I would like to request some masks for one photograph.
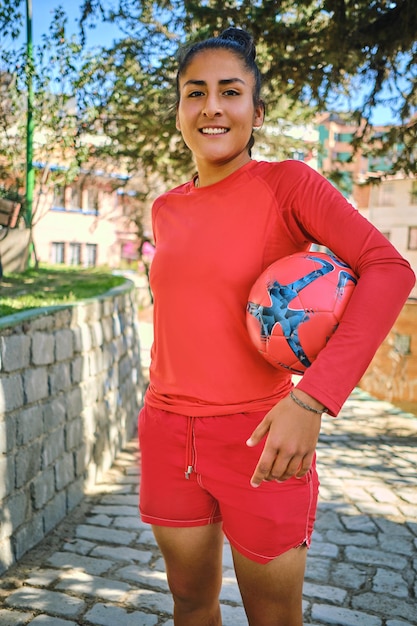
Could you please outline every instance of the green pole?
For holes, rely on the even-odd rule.
[[[32,36],[32,0],[26,0],[27,47],[26,70],[27,92],[27,122],[26,145],[26,193],[25,197],[26,205],[26,223],[28,228],[32,227],[33,194],[34,188],[33,151],[34,120],[33,119],[33,85],[32,81],[34,64]],[[29,253],[29,265],[31,262],[33,245],[31,236],[30,241],[31,241]]]

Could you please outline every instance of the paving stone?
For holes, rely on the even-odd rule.
[[[370,550],[370,549],[347,546],[345,550],[349,561],[377,565],[386,565],[387,567],[391,567],[397,570],[403,570],[407,565],[407,560],[404,558],[394,554],[385,552],[382,546],[380,550]]]
[[[386,569],[378,568],[373,580],[372,589],[377,593],[386,593],[396,597],[407,598],[408,596],[408,586],[406,581],[401,574]]]
[[[317,620],[317,624],[333,624],[339,626],[365,626],[382,626],[382,619],[362,612],[334,606],[314,604],[312,610],[312,616],[313,620]]]
[[[352,599],[352,607],[357,610],[364,611],[368,611],[386,616],[386,618],[400,618],[408,620],[412,626],[416,621],[416,606],[414,598],[410,598],[408,602],[390,595],[380,593],[379,594],[369,592],[358,595],[355,595]]]
[[[92,551],[96,547],[96,543],[91,542],[86,540],[78,539],[74,539],[70,541],[66,541],[63,546],[63,550],[71,552],[74,552],[79,554],[86,555]]]
[[[84,556],[70,552],[65,552],[64,551],[55,553],[48,559],[48,563],[58,568],[67,569],[82,569],[86,572],[92,574],[101,574],[111,568],[113,564],[113,562],[109,560]]]
[[[238,606],[237,607],[221,604],[221,612],[222,616],[223,626],[247,626],[248,625],[246,614],[243,608]]]
[[[59,578],[60,574],[59,570],[53,569],[44,569],[33,572],[26,580],[26,584],[36,586],[46,587],[50,585]]]
[[[63,575],[60,582],[55,589],[69,592],[83,596],[85,595],[94,597],[105,600],[119,602],[130,589],[129,585],[118,580],[89,575],[84,572],[77,571]]]
[[[102,514],[112,516],[125,516],[123,515],[134,517],[132,516],[138,515],[138,507],[128,506],[118,506],[102,505],[100,504],[93,507],[92,512],[96,514]]]
[[[104,514],[98,514],[100,515],[95,515],[87,517],[85,521],[87,522],[85,523],[96,525],[103,526],[107,527],[111,525],[114,520],[113,516],[109,516]]]
[[[117,577],[123,580],[127,580],[136,584],[168,591],[168,586],[165,572],[157,571],[148,569],[140,569],[137,565],[129,566],[120,569],[115,573]]]
[[[77,623],[75,622],[62,619],[45,615],[40,615],[31,621],[30,621],[28,626],[77,626]]]
[[[363,569],[360,566],[348,563],[336,563],[332,570],[331,579],[333,583],[344,588],[357,590],[363,587],[369,577],[369,573]]]
[[[125,545],[131,543],[136,537],[135,533],[119,530],[104,528],[99,526],[87,525],[81,525],[77,527],[76,532],[77,537],[89,540],[93,540],[96,542],[102,542],[112,544],[120,544]]]
[[[96,604],[91,610],[86,613],[85,617],[89,622],[95,626],[155,626],[158,622],[158,617],[138,611],[136,611],[129,613],[124,609],[122,608],[104,604]]]
[[[128,595],[125,600],[125,604],[149,611],[153,611],[156,613],[167,613],[168,615],[172,615],[173,607],[173,601],[170,594],[160,592],[148,589],[138,589],[131,592]]]
[[[132,494],[125,495],[113,494],[109,494],[104,496],[101,500],[101,505],[124,506],[135,506],[138,511],[138,500],[137,495],[130,495]]]
[[[137,515],[133,517],[127,516],[122,516],[114,518],[114,527],[119,528],[124,528],[131,529],[137,531],[141,530],[139,516]]]
[[[319,585],[305,582],[303,588],[303,595],[308,597],[328,600],[330,603],[339,605],[343,603],[347,596],[347,591],[336,587],[325,585]]]
[[[149,550],[141,550],[132,548],[128,548],[107,546],[96,546],[91,553],[92,556],[109,559],[116,562],[136,562],[144,564],[150,561],[153,555]]]
[[[12,593],[5,602],[9,606],[18,608],[39,610],[54,615],[72,617],[79,615],[82,611],[85,605],[84,601],[62,593],[26,586]]]
[[[6,609],[0,609],[0,622],[1,626],[21,626],[27,623],[30,618],[31,618],[32,614],[30,613],[26,613],[10,611]]]

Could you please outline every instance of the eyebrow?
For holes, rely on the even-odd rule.
[[[238,82],[242,84],[246,84],[244,80],[241,79],[236,77],[236,78],[221,79],[218,82],[219,85],[227,85]],[[183,87],[190,85],[198,86],[202,86],[206,85],[206,81],[202,80],[200,80],[190,79],[184,83]]]

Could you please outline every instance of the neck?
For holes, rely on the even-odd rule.
[[[194,179],[194,185],[197,187],[202,187],[214,184],[224,179],[251,161],[251,158],[247,152],[243,158],[234,160],[228,163],[215,167],[212,166],[208,167],[201,163],[197,163],[198,168],[198,172]]]

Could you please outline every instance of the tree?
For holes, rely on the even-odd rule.
[[[53,14],[49,29],[35,49],[34,59],[29,58],[25,41],[20,36],[24,19],[21,10],[22,3],[17,0],[0,9],[0,29],[2,44],[0,48],[0,138],[0,193],[7,198],[18,198],[22,206],[22,215],[31,231],[42,215],[42,202],[46,186],[58,182],[68,182],[76,176],[82,162],[87,155],[83,144],[80,140],[80,125],[74,106],[73,87],[78,71],[82,49],[76,41],[65,38],[66,15],[59,7]],[[25,200],[26,145],[28,100],[28,74],[34,91],[31,106],[36,132],[33,143],[33,157],[29,166],[34,167],[38,192],[34,200],[33,210],[26,211]],[[52,168],[58,162],[62,168]]]
[[[394,155],[393,171],[416,172],[417,84],[416,60],[417,4],[414,0],[261,0],[212,0],[202,3],[192,0],[142,0],[119,0],[114,10],[106,0],[84,0],[80,28],[85,29],[93,17],[100,13],[103,19],[115,22],[130,35],[131,41],[142,41],[144,46],[141,52],[147,54],[148,70],[164,77],[161,84],[154,83],[158,90],[166,87],[166,80],[172,73],[172,58],[178,44],[217,33],[229,25],[238,25],[251,31],[258,43],[259,59],[263,73],[270,110],[275,111],[282,97],[294,105],[302,103],[320,110],[344,107],[358,123],[358,131],[353,144],[358,149],[366,140],[369,150],[369,129],[373,112],[380,105],[388,106],[398,126],[375,144],[375,152],[386,152],[401,147]],[[163,141],[160,147],[165,150],[167,144]]]

